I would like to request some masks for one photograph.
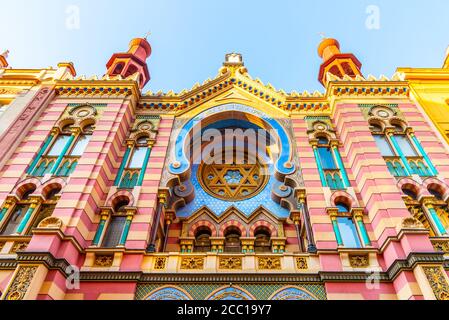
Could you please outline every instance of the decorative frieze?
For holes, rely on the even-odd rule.
[[[299,270],[306,270],[308,269],[308,265],[307,258],[303,257],[297,257],[296,260],[296,268]]]
[[[449,240],[433,240],[431,241],[434,248],[437,252],[440,252],[449,253]]]
[[[220,257],[219,260],[219,269],[230,270],[237,270],[242,269],[242,258],[240,257]]]
[[[438,300],[449,300],[449,285],[443,273],[443,269],[439,266],[432,267],[423,267],[423,270],[435,295]]]
[[[369,266],[369,258],[368,254],[358,254],[356,255],[349,255],[349,260],[351,267],[356,268],[365,268]]]
[[[13,281],[9,288],[7,293],[4,300],[23,300],[24,297],[30,285],[34,275],[37,270],[37,266],[20,266]]]
[[[94,263],[94,267],[100,267],[104,268],[111,267],[113,263],[114,257],[115,256],[109,255],[96,255]]]
[[[155,260],[154,265],[154,269],[157,270],[161,270],[165,269],[166,265],[167,259],[166,257],[156,257]]]
[[[281,268],[281,258],[277,257],[259,257],[258,260],[258,268],[261,270],[280,270]]]
[[[179,268],[186,270],[200,270],[204,268],[204,258],[202,257],[183,257],[181,261],[181,267]]]
[[[18,252],[19,251],[23,251],[27,248],[29,243],[27,242],[15,242],[12,247],[10,251],[10,254],[13,254]]]

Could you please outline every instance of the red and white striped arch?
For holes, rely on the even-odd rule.
[[[269,222],[264,220],[259,220],[252,225],[250,229],[250,237],[254,237],[255,231],[259,228],[263,227],[268,229],[270,231],[271,237],[277,237],[278,235],[277,229]]]
[[[242,237],[246,237],[247,235],[246,229],[242,223],[236,220],[230,220],[225,223],[220,227],[219,236],[221,236],[223,237],[225,232],[227,228],[231,227],[235,227],[239,229]]]
[[[217,236],[217,229],[213,223],[209,221],[205,220],[201,220],[194,223],[189,229],[189,237],[194,237],[198,229],[204,227],[209,228],[209,231],[210,229],[212,237]]]

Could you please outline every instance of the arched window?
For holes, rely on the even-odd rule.
[[[113,212],[109,219],[109,223],[107,228],[103,239],[102,246],[108,248],[112,248],[117,247],[120,243],[121,238],[125,227],[127,217],[126,216],[126,208],[130,202],[128,198],[124,197],[122,198],[118,198],[113,201]]]
[[[102,244],[103,247],[108,248],[112,248],[117,247],[120,242],[121,237],[123,232],[126,221],[126,216],[119,216],[113,215],[110,219],[108,226],[106,230]]]
[[[271,233],[268,229],[264,227],[259,227],[261,228],[256,229],[254,235],[256,239],[255,240],[254,246],[255,252],[271,252]]]
[[[333,170],[337,169],[337,168],[333,154],[329,144],[329,140],[326,138],[319,138],[318,147],[321,162],[323,170]]]
[[[391,174],[396,177],[401,177],[408,176],[415,174],[423,177],[432,176],[436,171],[421,146],[418,140],[415,136],[404,129],[405,125],[399,123],[393,122],[388,130],[385,132],[379,124],[370,122],[370,130],[382,156],[384,157],[388,168]],[[388,114],[388,112],[383,113]]]
[[[138,72],[138,68],[134,65],[130,65],[127,70],[125,76],[125,78],[130,76]]]
[[[148,137],[141,137],[136,140],[135,146],[130,150],[126,152],[130,154],[130,156],[125,156],[123,160],[121,169],[118,174],[121,178],[119,184],[119,188],[126,189],[132,189],[136,186],[141,184],[147,165],[148,160],[150,151],[148,141]]]
[[[240,240],[241,234],[240,230],[236,227],[229,227],[225,232],[225,246],[224,251],[227,252],[239,253],[242,251],[241,246],[241,242]]]
[[[122,72],[125,65],[123,62],[118,62],[120,63],[117,63],[112,73],[112,75],[118,75],[122,73],[120,72]]]
[[[350,185],[339,151],[337,145],[332,145],[327,137],[319,136],[317,145],[313,147],[316,160],[322,183],[324,187],[328,187],[334,190],[340,190],[350,186]]]
[[[63,127],[61,131],[56,138],[51,139],[51,135],[47,140],[48,144],[44,145],[41,155],[40,155],[35,167],[30,173],[34,176],[41,177],[47,174],[52,174],[65,177],[72,174],[76,167],[79,159],[83,154],[89,142],[94,129],[92,124],[85,126],[81,132],[72,132],[73,126],[70,124]]]
[[[36,189],[36,185],[30,185],[26,186],[26,190],[21,194],[20,199],[14,206],[11,211],[1,231],[1,235],[12,235],[18,233],[18,228],[21,224],[27,213],[30,207],[31,202],[30,196],[34,193]]]
[[[211,250],[211,243],[210,238],[212,234],[210,229],[206,227],[202,227],[197,230],[195,236],[195,242],[194,251],[197,252],[210,252]]]
[[[359,235],[356,224],[352,216],[350,216],[350,210],[349,206],[345,203],[341,202],[337,202],[336,206],[339,212],[339,216],[337,217],[337,221],[338,227],[344,247],[351,248],[360,248],[362,247]]]

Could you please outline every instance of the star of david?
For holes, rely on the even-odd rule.
[[[227,200],[242,200],[254,195],[265,185],[267,180],[266,176],[261,175],[260,164],[212,164],[210,165],[204,165],[200,170],[201,174],[200,179],[205,190],[212,195],[219,198]]]

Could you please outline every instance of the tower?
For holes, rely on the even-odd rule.
[[[327,76],[326,76],[328,72],[336,76],[341,77],[347,75],[350,77],[355,77],[362,74],[360,70],[362,65],[360,61],[351,53],[341,53],[340,49],[340,45],[338,41],[334,39],[330,38],[323,39],[318,48],[318,52],[319,56],[324,60],[320,67],[319,80],[324,86],[327,80]]]
[[[9,65],[6,59],[7,59],[9,52],[8,50],[6,51],[1,54],[0,55],[0,68],[7,68]]]
[[[446,51],[445,61],[444,64],[443,68],[448,69],[449,69],[449,45]]]
[[[152,49],[146,38],[135,38],[130,42],[128,51],[125,53],[114,53],[106,65],[107,69],[107,74],[110,76],[115,76],[120,75],[125,78],[137,73],[140,75],[139,82],[140,89],[142,88],[147,84],[150,79],[150,76],[147,65],[146,60],[151,55]]]

